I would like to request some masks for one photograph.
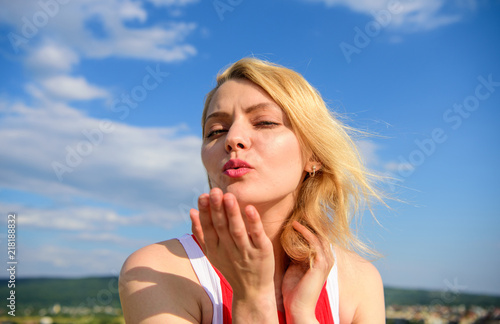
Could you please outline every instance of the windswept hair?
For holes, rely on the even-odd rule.
[[[243,58],[230,66],[217,76],[217,85],[207,94],[202,117],[202,127],[204,132],[206,115],[210,103],[215,93],[224,82],[233,79],[245,79],[261,87],[281,108],[286,114],[298,139],[305,158],[312,158],[322,165],[313,178],[307,175],[301,185],[295,205],[283,227],[281,237],[281,244],[290,258],[298,262],[308,262],[313,258],[315,253],[304,238],[292,226],[292,221],[297,221],[307,227],[323,241],[365,254],[374,254],[372,250],[358,238],[351,228],[351,223],[359,212],[362,205],[375,199],[383,202],[382,195],[372,186],[372,180],[378,177],[366,171],[356,146],[350,135],[357,133],[356,130],[344,124],[326,106],[319,92],[306,81],[303,76],[292,70],[276,64],[254,58]]]

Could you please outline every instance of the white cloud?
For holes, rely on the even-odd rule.
[[[97,58],[103,58],[111,56],[130,58],[155,60],[168,62],[184,60],[191,56],[194,56],[197,52],[193,46],[186,44],[182,44],[182,40],[196,28],[196,24],[192,23],[171,23],[168,29],[157,27],[153,27],[146,30],[130,30],[116,29],[117,37],[110,39],[105,39],[101,40],[95,39],[89,39],[85,42],[81,41],[76,42],[74,45],[82,50],[88,57]]]
[[[44,229],[71,231],[84,231],[111,230],[119,226],[126,226],[135,225],[139,223],[147,223],[147,220],[142,220],[138,217],[125,216],[119,215],[116,211],[109,208],[84,206],[85,205],[77,205],[53,208],[30,207],[17,204],[2,204],[2,211],[9,210],[17,212],[20,216],[17,223],[21,226],[26,227],[34,227]]]
[[[331,7],[341,5],[346,6],[351,9],[358,12],[365,12],[382,8],[386,5],[387,1],[385,0],[360,0],[354,1],[356,0],[309,0],[309,2],[323,2],[326,6]]]
[[[91,117],[67,105],[47,100],[34,107],[19,103],[14,104],[2,103],[4,116],[0,121],[0,177],[4,188],[27,191],[47,197],[59,206],[70,206],[76,198],[85,199],[132,210],[134,216],[121,216],[109,209],[83,208],[80,203],[74,208],[31,211],[26,221],[31,225],[43,227],[45,219],[52,213],[54,222],[59,228],[76,229],[90,228],[97,219],[110,226],[114,224],[130,225],[139,222],[167,227],[185,219],[188,207],[194,207],[193,200],[206,189],[206,176],[200,157],[201,138],[189,135],[177,135],[179,127],[167,128],[152,128],[131,126],[114,121],[109,128],[103,128],[100,120]],[[57,163],[68,168],[63,170],[59,180],[54,168]],[[73,215],[70,220],[68,214]]]
[[[63,46],[57,45],[56,43],[51,42],[42,45],[29,54],[27,58],[26,63],[30,70],[38,74],[52,73],[57,72],[69,72],[75,64],[79,63],[79,57],[75,51]]]
[[[88,0],[84,1],[72,1],[53,9],[53,15],[47,15],[40,5],[35,6],[31,1],[9,1],[4,3],[0,16],[0,22],[8,24],[14,27],[13,33],[26,41],[12,43],[16,52],[23,48],[35,48],[46,42],[58,42],[86,57],[94,58],[117,57],[154,60],[166,62],[182,61],[196,54],[196,48],[186,42],[186,38],[198,27],[195,23],[183,22],[172,22],[159,25],[150,25],[142,27],[132,27],[126,23],[131,20],[136,20],[142,23],[147,21],[148,16],[141,3],[125,0],[111,0],[107,1]],[[159,5],[177,8],[181,5],[186,5],[195,2],[187,0],[155,1]],[[88,21],[98,21],[104,35],[95,34],[88,25]],[[33,20],[40,12],[47,17],[44,24],[38,23],[39,27],[33,24]]]
[[[117,276],[123,263],[128,255],[107,248],[87,250],[77,249],[56,245],[44,244],[30,249],[23,250],[19,260],[24,266],[19,268],[19,275],[27,277],[36,276],[48,276],[53,277],[62,276],[67,277],[69,273],[74,276],[85,276],[94,275]]]
[[[146,21],[147,17],[147,15],[146,11],[142,8],[138,2],[125,2],[119,9],[118,13],[120,17],[124,19],[125,20],[132,20],[136,19],[142,22]]]
[[[147,0],[157,6],[185,6],[191,4],[193,4],[199,2],[199,0]]]
[[[59,98],[69,100],[89,100],[99,98],[105,98],[109,97],[109,93],[102,89],[88,83],[84,77],[73,77],[65,75],[60,75],[47,78],[40,82],[49,95]]]
[[[428,30],[461,21],[464,11],[476,8],[472,1],[458,1],[451,4],[443,0],[402,0],[398,1],[388,0],[302,0],[306,2],[317,3],[322,3],[329,7],[340,6],[346,7],[356,12],[368,15],[373,15],[383,10],[387,12],[391,12],[389,28],[407,31],[417,31]]]
[[[410,171],[414,170],[414,166],[411,164],[407,162],[397,162],[393,161],[385,164],[385,169],[391,172],[403,172]]]
[[[402,12],[393,16],[394,21],[393,23],[396,28],[400,27],[412,31],[425,30],[429,30],[457,22],[462,19],[461,14],[455,13],[444,13],[442,9],[445,4],[445,0],[421,0],[417,1],[413,0],[409,0],[405,1],[401,1]]]
[[[122,246],[130,245],[131,246],[142,246],[152,243],[149,241],[139,241],[117,235],[113,233],[105,232],[96,233],[94,232],[82,232],[82,233],[69,237],[70,240],[86,241],[91,242],[107,243],[118,244]]]
[[[356,142],[359,152],[365,166],[371,171],[376,173],[385,178],[384,182],[392,187],[402,180],[400,178],[409,173],[413,172],[414,166],[407,162],[390,160],[389,162],[380,157],[380,151],[383,150],[383,146],[371,140],[357,140]]]
[[[372,167],[378,165],[379,161],[379,159],[377,155],[377,151],[379,150],[379,146],[375,143],[373,141],[367,140],[359,140],[355,142],[365,165],[369,167]]]

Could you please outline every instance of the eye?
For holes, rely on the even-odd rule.
[[[269,121],[259,121],[261,122],[257,122],[256,126],[262,128],[271,128],[275,126],[278,126],[279,124],[275,122]]]
[[[218,135],[222,133],[227,132],[227,130],[223,129],[217,129],[210,131],[206,136],[206,138],[210,138],[214,136]]]

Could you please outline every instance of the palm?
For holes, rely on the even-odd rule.
[[[309,319],[314,318],[316,304],[322,289],[334,262],[329,245],[321,242],[318,238],[305,227],[297,222],[293,222],[294,229],[301,233],[316,252],[311,264],[307,263],[291,263],[285,273],[283,279],[282,288],[283,300],[288,319],[289,317],[297,322],[302,322],[302,319]]]
[[[284,275],[282,286],[283,301],[286,309],[301,313],[305,313],[314,311],[317,300],[319,296],[320,288],[318,291],[318,284],[310,280],[312,276],[311,270],[306,265],[302,264],[291,263]]]

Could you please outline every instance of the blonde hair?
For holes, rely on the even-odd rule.
[[[217,86],[207,94],[202,117],[203,134],[207,111],[214,94],[223,83],[232,79],[246,79],[261,87],[286,113],[303,151],[304,157],[311,157],[322,165],[313,177],[307,176],[301,185],[295,205],[282,230],[281,241],[283,248],[291,259],[300,262],[310,262],[315,253],[304,238],[292,226],[292,221],[297,221],[307,227],[323,241],[339,245],[349,250],[356,250],[365,254],[373,254],[372,250],[355,235],[350,226],[354,216],[358,214],[361,203],[365,202],[369,203],[374,198],[382,201],[381,196],[369,181],[375,176],[365,169],[355,144],[350,136],[355,130],[345,125],[329,111],[318,91],[314,88],[297,72],[276,64],[254,58],[243,58],[230,66],[217,76]]]

